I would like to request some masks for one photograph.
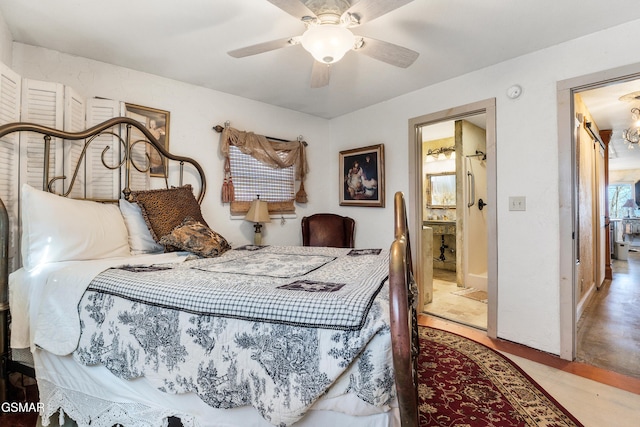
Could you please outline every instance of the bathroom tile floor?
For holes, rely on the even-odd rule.
[[[487,326],[487,304],[482,302],[458,295],[453,293],[462,289],[456,285],[456,275],[455,271],[439,269],[434,269],[433,300],[431,303],[425,305],[423,312],[439,317],[477,328],[486,330]]]

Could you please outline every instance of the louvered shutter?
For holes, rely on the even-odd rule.
[[[64,104],[63,85],[56,83],[39,81],[27,79],[23,79],[22,86],[21,109],[21,121],[33,123],[58,129],[63,129],[63,110]],[[43,136],[32,132],[20,132],[20,182],[29,184],[38,189],[44,189],[43,178],[44,151]],[[55,137],[51,140],[49,178],[62,175],[63,169],[63,156],[61,152],[61,144]],[[62,192],[62,183],[60,182],[53,188],[57,192]]]
[[[9,244],[9,262],[8,267],[10,272],[16,270],[19,266],[19,254],[18,211],[19,189],[18,170],[19,136],[16,132],[0,139],[0,196],[8,212],[10,224],[9,229],[10,233]],[[19,121],[20,115],[21,77],[0,62],[0,125]]]
[[[84,144],[84,140],[69,140],[64,142],[64,174],[66,178],[64,181],[64,192],[68,190],[77,167],[78,168],[76,178],[70,193],[68,197],[77,198],[85,198],[85,163],[84,159],[80,163],[80,157]],[[72,87],[64,87],[64,130],[68,132],[79,132],[85,129],[85,100]]]
[[[114,128],[114,134],[103,134],[93,140],[88,147],[87,162],[87,197],[94,199],[118,199],[120,195],[120,173],[119,169],[112,170],[104,166],[103,162],[112,168],[118,165],[120,160],[121,146],[118,138],[120,130]],[[121,102],[112,100],[95,98],[87,100],[86,117],[86,127],[90,128],[112,118],[120,116]],[[102,152],[109,147],[104,153]]]

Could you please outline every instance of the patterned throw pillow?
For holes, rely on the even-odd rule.
[[[191,184],[185,186],[167,189],[162,189],[142,191],[135,191],[131,193],[131,197],[141,208],[142,214],[154,240],[159,243],[161,237],[169,234],[178,226],[182,224],[185,218],[189,217],[200,222],[204,225],[208,226],[201,213],[200,207],[193,193]]]
[[[232,248],[225,238],[205,225],[198,221],[191,218],[187,218],[169,234],[162,237],[159,242],[160,244],[175,247],[181,250],[187,251],[203,257],[217,257]]]

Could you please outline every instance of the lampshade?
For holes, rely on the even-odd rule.
[[[635,207],[635,201],[632,199],[628,199],[623,206],[624,207],[628,208]]]
[[[268,210],[268,203],[257,198],[251,204],[250,208],[245,217],[245,220],[250,221],[256,223],[261,223],[270,222],[270,218]]]
[[[345,54],[349,50],[355,45],[355,36],[346,28],[337,24],[322,24],[320,25],[313,25],[308,28],[302,36],[301,41],[302,46],[318,61],[322,63],[329,64],[339,61]]]

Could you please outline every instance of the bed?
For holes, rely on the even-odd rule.
[[[42,187],[21,186],[22,267],[9,275],[9,304],[11,312],[11,350],[7,348],[9,315],[3,300],[3,379],[10,371],[31,372],[15,355],[30,353],[40,394],[41,422],[45,426],[71,419],[80,426],[273,426],[401,426],[416,425],[415,362],[418,350],[415,307],[416,288],[412,278],[410,248],[403,194],[395,194],[394,241],[390,248],[356,249],[243,245],[234,248],[203,218],[199,206],[207,187],[202,167],[194,160],[168,153],[141,123],[125,117],[112,119],[83,132],[71,133],[21,122],[0,126],[0,137],[16,132],[33,132],[44,135],[45,153],[52,138],[79,143],[83,154],[98,135],[116,135],[120,150],[117,165],[102,161],[109,169],[121,168],[122,196],[117,200],[78,200],[54,194],[62,179],[49,176],[48,155],[44,156]],[[131,148],[141,143],[178,165],[167,169],[179,175],[177,186],[146,190],[131,189],[131,173],[145,173],[145,166],[135,162]],[[6,212],[0,218],[4,249],[8,240]],[[7,250],[3,250],[2,272],[6,288]],[[70,186],[58,192],[72,194]],[[193,183],[182,182],[186,174]]]

